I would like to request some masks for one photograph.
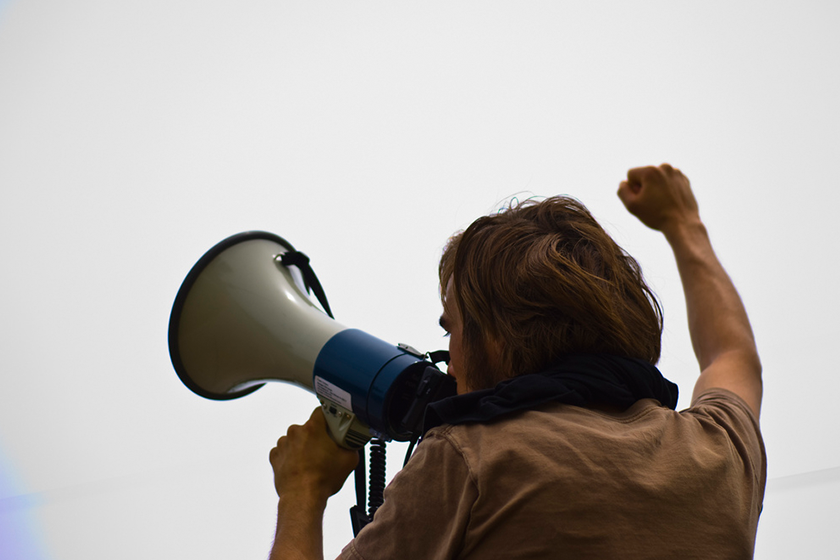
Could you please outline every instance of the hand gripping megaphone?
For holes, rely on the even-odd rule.
[[[271,233],[256,231],[236,234],[215,245],[195,264],[178,290],[169,321],[169,349],[173,365],[182,382],[196,394],[218,401],[243,397],[270,381],[290,382],[318,395],[333,439],[347,449],[360,449],[372,436],[386,440],[409,441],[420,436],[424,409],[429,402],[455,394],[455,382],[422,354],[407,346],[389,344],[358,329],[344,327],[329,316],[329,307],[307,258],[284,239]],[[306,294],[314,290],[327,313],[318,308]]]

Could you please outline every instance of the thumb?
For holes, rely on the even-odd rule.
[[[328,431],[327,423],[326,418],[324,412],[321,407],[316,407],[305,424],[312,426],[317,429],[322,429]]]
[[[637,184],[632,184],[627,181],[622,181],[617,192],[619,198],[628,210],[636,201],[639,195],[642,186]]]

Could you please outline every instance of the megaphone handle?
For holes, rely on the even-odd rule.
[[[369,427],[358,419],[355,414],[335,403],[327,400],[324,398],[320,398],[322,411],[325,416],[328,431],[333,440],[339,445],[347,449],[354,450],[362,448],[370,438]]]

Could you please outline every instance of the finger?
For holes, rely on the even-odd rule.
[[[631,203],[635,198],[636,192],[632,189],[631,184],[626,181],[621,181],[617,194],[620,199],[624,204],[626,206]]]
[[[645,166],[629,169],[627,175],[629,183],[634,184],[642,185],[652,172],[656,172],[657,168],[650,166]]]
[[[310,417],[307,421],[304,426],[309,433],[314,435],[318,435],[329,432],[326,419],[324,412],[319,408],[314,410]]]
[[[316,407],[313,411],[308,421],[316,422],[321,421],[326,422],[325,416],[321,407]]]
[[[277,441],[275,446],[272,450],[272,452],[277,451],[279,452],[285,446],[287,442],[287,437],[285,436],[281,436]]]
[[[616,194],[621,199],[623,203],[625,200],[626,193],[628,189],[628,185],[627,181],[622,181],[620,184]]]
[[[350,471],[354,470],[358,465],[360,459],[358,451],[352,451],[338,447],[341,453],[342,459],[345,463],[345,468]]]

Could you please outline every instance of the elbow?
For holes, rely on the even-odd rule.
[[[757,349],[754,344],[749,349],[745,351],[745,359],[747,366],[757,379],[760,381],[762,376],[763,368]]]
[[[761,383],[763,367],[757,350],[753,346],[753,348],[741,350],[736,352],[738,361],[742,370]]]

